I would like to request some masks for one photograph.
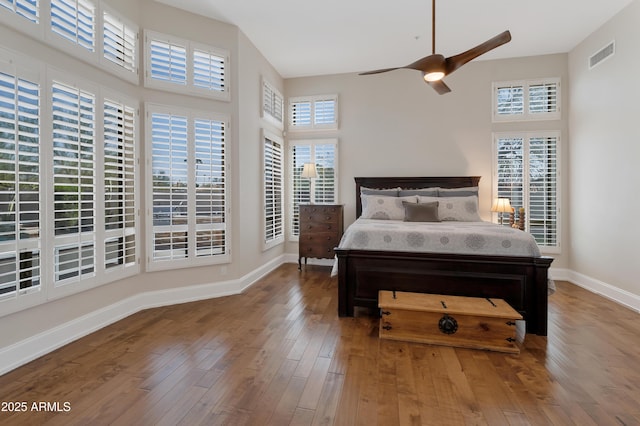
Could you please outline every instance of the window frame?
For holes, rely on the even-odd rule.
[[[318,204],[316,197],[316,179],[310,179],[309,186],[309,200],[298,200],[294,192],[296,186],[295,181],[297,178],[295,171],[296,168],[294,154],[295,147],[304,147],[308,146],[310,151],[308,161],[306,157],[301,160],[300,168],[303,163],[311,161],[316,163],[316,170],[321,171],[318,165],[317,147],[322,146],[333,146],[333,162],[334,176],[333,180],[334,186],[333,199],[328,201],[323,201],[320,203],[335,204],[339,204],[339,142],[337,138],[325,138],[321,139],[309,139],[289,140],[287,150],[287,166],[288,176],[287,183],[288,187],[287,194],[287,201],[288,205],[287,214],[288,218],[287,223],[287,232],[289,241],[299,241],[299,228],[296,234],[296,221],[299,221],[299,204],[313,202]]]
[[[307,131],[330,130],[337,130],[339,127],[339,99],[337,94],[329,94],[327,95],[301,96],[297,97],[290,97],[288,100],[288,131]],[[324,102],[326,101],[333,101],[334,109],[333,122],[329,123],[318,123],[316,120],[316,107],[318,102]],[[310,124],[297,124],[294,115],[294,104],[301,104],[304,103],[309,103]]]
[[[262,205],[263,243],[263,252],[285,242],[286,229],[285,176],[285,148],[283,138],[275,133],[262,129],[262,154],[263,176],[263,201]],[[277,161],[268,162],[270,157],[266,154],[268,142],[279,145],[279,153],[274,149],[273,155],[279,155],[279,158],[272,160],[279,160],[279,169]],[[280,176],[279,189],[274,183],[270,186],[267,177],[267,173],[270,168],[275,176],[278,171]],[[274,205],[272,209],[274,211],[269,211],[269,204],[267,200],[269,191],[273,192],[274,203],[276,203],[278,198],[276,192],[279,192],[279,213],[280,217],[278,219],[278,206]],[[267,224],[270,219],[277,224],[272,227],[281,229],[279,232],[275,231],[273,237],[269,239],[269,230]]]
[[[227,102],[231,100],[231,88],[230,51],[226,49],[205,44],[170,35],[165,33],[145,29],[144,34],[144,74],[143,81],[144,87],[177,93],[219,100]],[[169,81],[165,81],[153,78],[152,73],[152,61],[151,46],[154,41],[180,46],[185,48],[185,84],[179,84]],[[194,55],[196,50],[203,51],[212,55],[218,56],[224,59],[224,90],[218,90],[206,89],[195,84],[194,81],[195,68],[194,63]]]
[[[230,174],[229,165],[231,157],[230,116],[226,114],[154,103],[145,103],[145,125],[146,179],[147,184],[145,188],[147,209],[146,216],[146,259],[147,270],[152,271],[169,270],[207,265],[231,263],[232,222],[230,204]],[[197,239],[196,245],[187,243],[187,256],[165,260],[154,259],[155,231],[154,233],[153,202],[154,189],[153,182],[153,128],[152,117],[154,113],[173,116],[186,117],[186,160],[192,159],[191,163],[196,162],[194,145],[195,141],[194,128],[196,120],[201,119],[225,122],[224,151],[224,219],[223,226],[225,251],[221,254],[197,256]],[[187,199],[187,218],[186,229],[187,235],[193,235],[198,232],[196,220],[196,182],[198,177],[196,169],[187,167],[186,195]],[[168,225],[173,226],[173,222]]]
[[[555,219],[555,245],[549,245],[538,242],[538,245],[543,253],[560,254],[562,246],[562,195],[561,191],[562,180],[560,164],[561,164],[562,146],[561,131],[557,130],[543,130],[539,131],[509,132],[497,132],[493,133],[493,139],[492,148],[493,152],[492,181],[492,199],[499,197],[498,186],[498,141],[501,139],[522,139],[523,143],[522,162],[523,160],[521,177],[523,189],[522,194],[522,202],[525,209],[525,231],[530,232],[530,226],[532,219],[531,213],[530,150],[530,141],[534,139],[543,138],[555,138]]]
[[[502,122],[533,121],[556,120],[561,119],[561,105],[562,91],[561,82],[559,76],[552,78],[546,78],[526,80],[492,82],[492,119],[493,123]],[[498,93],[499,89],[508,87],[514,88],[521,87],[523,91],[523,110],[522,114],[498,114]],[[531,107],[530,92],[532,87],[540,85],[555,85],[556,94],[555,97],[555,111],[545,112],[531,112]]]

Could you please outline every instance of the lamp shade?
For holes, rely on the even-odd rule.
[[[317,174],[316,167],[315,163],[305,163],[303,166],[301,177],[306,178],[317,178]]]
[[[493,202],[491,209],[492,212],[500,212],[498,213],[511,212],[512,210],[512,206],[511,208],[510,202],[508,198],[496,198]]]

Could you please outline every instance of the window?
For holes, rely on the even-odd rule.
[[[51,0],[51,28],[52,32],[77,45],[91,52],[95,51],[95,24],[96,16],[94,3],[87,0]]]
[[[138,118],[137,103],[115,93],[105,96],[102,88],[79,81],[71,81],[70,77],[37,61],[0,48],[0,316],[41,302],[139,273],[137,178],[138,161],[135,150]]]
[[[284,200],[283,143],[282,138],[265,131],[263,139],[264,187],[264,248],[266,249],[274,246],[284,241]]]
[[[496,197],[508,197],[517,214],[519,208],[524,208],[526,230],[532,234],[540,246],[546,248],[559,248],[559,204],[558,200],[559,176],[558,168],[559,154],[559,132],[540,132],[525,134],[497,134],[494,139],[495,149],[494,186]]]
[[[145,38],[147,45],[145,59],[146,63],[145,80],[145,86],[165,90],[217,98],[223,100],[229,100],[230,97],[228,75],[229,54],[226,50],[194,43],[189,41],[158,33],[147,31]]]
[[[326,140],[306,140],[290,141],[289,148],[290,182],[290,233],[291,237],[295,239],[299,236],[299,204],[312,202],[317,203],[336,203],[338,199],[337,183],[338,179],[337,172],[338,156],[336,139],[328,139]],[[316,163],[317,178],[310,179],[301,177],[304,163]]]
[[[493,121],[516,121],[539,120],[554,120],[560,118],[560,79],[546,79],[544,80],[493,83],[494,104],[493,109]]]
[[[40,139],[41,121],[40,116],[41,102],[40,85],[37,76],[19,76],[16,70],[0,69],[0,300],[10,299],[19,302],[27,294],[39,291],[41,287],[41,190]]]
[[[136,239],[137,229],[137,205],[135,196],[136,192],[135,188],[137,179],[136,162],[136,134],[135,123],[137,112],[134,108],[116,100],[105,99],[104,104],[104,169],[103,178],[105,183],[104,190],[105,233],[104,244],[104,262],[107,272],[121,271],[137,262],[138,243]]]
[[[324,95],[322,96],[298,97],[289,99],[289,122],[290,130],[334,130],[338,128],[338,102],[337,95]]]
[[[108,66],[115,65],[119,70],[123,70],[135,76],[137,84],[138,38],[138,27],[132,23],[126,22],[117,14],[106,8],[103,13],[103,57],[107,62]]]
[[[227,210],[227,184],[226,129],[228,118],[209,113],[186,110],[149,104],[147,122],[149,139],[147,149],[150,154],[151,167],[147,176],[152,188],[148,195],[149,214],[148,225],[149,234],[148,261],[151,269],[163,269],[225,262],[229,261]]]
[[[10,11],[21,17],[26,19],[34,23],[38,23],[40,18],[39,13],[39,0],[0,0],[0,8],[5,8]]]
[[[263,79],[262,103],[263,105],[262,112],[265,119],[276,125],[279,129],[283,129],[284,113],[284,100],[282,94],[270,84],[270,83]]]
[[[95,276],[95,260],[96,184],[95,169],[96,163],[95,132],[96,117],[95,94],[54,81],[52,89],[53,153],[54,225],[55,280],[56,284],[63,284],[68,280],[76,280]]]

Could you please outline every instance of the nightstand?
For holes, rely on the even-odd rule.
[[[309,257],[330,259],[334,258],[334,248],[338,246],[343,233],[343,205],[331,204],[301,204],[299,207],[299,224],[300,228],[299,241],[299,269],[301,269],[301,259],[305,257],[305,266]]]

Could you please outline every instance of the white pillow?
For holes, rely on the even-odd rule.
[[[439,201],[438,210],[438,216],[441,221],[458,221],[475,222],[483,220],[479,217],[478,196],[454,197],[433,197],[419,196],[419,203],[428,202]]]
[[[413,203],[417,203],[417,196],[396,197],[373,195],[366,195],[361,195],[362,207],[362,213],[361,217],[367,219],[396,220],[404,220],[405,210],[402,202],[405,201]]]

